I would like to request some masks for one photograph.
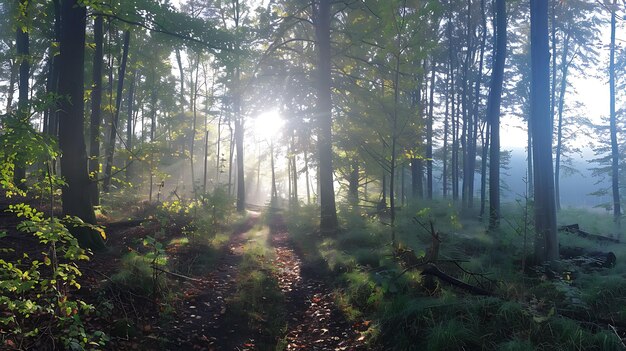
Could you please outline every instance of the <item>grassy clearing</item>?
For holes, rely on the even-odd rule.
[[[408,206],[398,213],[396,234],[403,249],[412,251],[418,259],[428,252],[432,239],[428,230],[415,223],[414,218],[425,224],[432,222],[441,235],[438,266],[447,273],[468,283],[477,285],[481,279],[498,297],[476,297],[420,274],[418,270],[405,272],[392,257],[390,245],[390,228],[379,221],[344,209],[340,211],[342,231],[333,238],[321,238],[317,232],[316,209],[308,206],[292,211],[287,215],[289,229],[305,258],[304,264],[322,271],[329,271],[336,284],[336,302],[350,320],[373,320],[367,333],[372,346],[390,350],[621,350],[620,340],[605,322],[612,321],[618,325],[626,325],[626,265],[623,245],[598,243],[566,234],[560,236],[562,245],[583,247],[594,250],[615,252],[618,263],[616,267],[597,271],[586,271],[568,263],[559,265],[567,275],[547,279],[541,276],[532,278],[522,274],[522,258],[532,252],[532,229],[529,225],[524,236],[524,217],[518,204],[505,209],[503,227],[495,233],[487,233],[484,225],[475,219],[461,217],[453,206],[443,202],[433,202],[428,207]],[[580,223],[581,229],[598,234],[610,233],[611,223],[602,213],[564,210],[559,224]],[[487,281],[468,272],[485,274],[492,282]],[[449,263],[450,259],[457,261],[459,266]]]

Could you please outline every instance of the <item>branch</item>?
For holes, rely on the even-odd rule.
[[[219,47],[209,43],[196,38],[190,37],[164,29],[159,29],[151,27],[144,23],[139,22],[123,18],[119,16],[114,14],[100,13],[94,13],[90,16],[100,16],[115,19],[121,22],[140,27],[145,29],[149,31],[163,34],[178,38],[186,41],[190,41],[199,44],[203,45],[211,49],[218,50],[231,51],[233,50],[225,47]],[[153,24],[162,28],[161,24],[155,23]]]

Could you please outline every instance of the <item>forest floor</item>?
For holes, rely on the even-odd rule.
[[[125,326],[118,331],[114,322],[103,320],[96,322],[114,326],[107,331],[112,337],[107,349],[178,350],[365,350],[364,324],[348,322],[335,305],[331,287],[314,272],[302,272],[300,256],[295,250],[281,215],[274,215],[269,226],[262,224],[260,212],[248,212],[247,217],[235,226],[228,239],[215,254],[209,270],[176,276],[167,273],[174,296],[169,303],[171,309],[164,317],[163,308],[145,300],[134,298],[130,301],[116,293],[118,300],[123,300],[134,316],[127,318]],[[95,271],[98,275],[108,277],[101,270],[118,271],[122,258],[111,253],[103,256],[96,255],[86,270],[87,275]],[[151,227],[134,227],[107,234],[115,247],[130,247],[134,237],[147,235]],[[197,256],[197,247],[181,245],[169,245],[166,250],[172,264]],[[94,291],[100,287],[83,287],[84,292]],[[103,281],[96,276],[87,279],[92,282]]]
[[[410,349],[603,350],[626,350],[626,269],[624,244],[594,233],[609,233],[601,217],[596,224],[588,214],[573,210],[561,213],[563,223],[578,223],[590,233],[573,230],[560,233],[562,259],[552,266],[527,266],[528,272],[523,271],[524,236],[516,232],[501,232],[495,237],[475,223],[448,217],[447,207],[434,207],[426,219],[438,218],[437,230],[422,224],[417,216],[399,221],[397,234],[402,247],[394,257],[387,242],[388,230],[378,218],[343,211],[342,231],[332,238],[317,233],[316,210],[313,206],[287,210],[259,209],[240,215],[219,216],[214,207],[181,207],[134,203],[130,208],[98,216],[107,233],[107,250],[90,255],[90,261],[78,261],[80,290],[71,289],[68,297],[91,304],[95,311],[79,315],[89,337],[99,330],[108,336],[103,350],[330,350]],[[0,210],[0,259],[26,266],[27,259],[45,261],[51,246],[40,244],[35,237],[15,230],[22,218]],[[62,323],[52,324],[41,317],[26,319],[21,328],[41,331],[23,344],[19,334],[0,325],[0,350],[50,350],[59,348],[49,342],[60,332],[72,332]],[[409,262],[426,256],[428,251],[440,254],[437,266],[448,278],[438,281],[418,270],[422,265]],[[40,266],[41,279],[49,279],[50,267]],[[468,288],[468,283],[486,290],[488,296]],[[44,210],[40,202],[28,201],[32,205]],[[0,310],[0,319],[8,313]]]

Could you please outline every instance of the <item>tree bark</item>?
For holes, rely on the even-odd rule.
[[[480,197],[480,212],[479,216],[482,220],[485,216],[486,199],[487,177],[487,171],[488,159],[490,143],[490,126],[488,122],[486,122],[483,129],[482,133],[482,149],[481,172]]]
[[[103,186],[104,192],[109,192],[113,174],[112,173],[116,136],[118,133],[119,116],[121,105],[125,73],[128,55],[128,50],[130,38],[130,31],[126,29],[124,36],[122,60],[119,68],[118,77],[118,81],[116,97],[115,110],[111,125],[108,141],[106,148],[106,162]]]
[[[533,145],[534,176],[535,194],[535,227],[536,231],[535,254],[537,262],[552,261],[558,259],[558,246],[556,222],[556,213],[552,156],[552,132],[553,128],[550,113],[550,62],[548,22],[548,2],[541,0],[531,0],[530,4],[531,24],[531,110]]]
[[[490,153],[489,162],[490,166],[489,187],[489,227],[493,229],[499,227],[500,209],[500,136],[499,132],[500,124],[500,109],[504,68],[506,55],[506,38],[507,32],[506,5],[505,0],[496,0],[496,27],[494,63],[491,81],[487,112],[491,130],[490,145]]]
[[[129,152],[129,157],[126,162],[126,167],[125,171],[126,181],[129,182],[132,180],[133,172],[133,156],[132,152],[134,132],[133,129],[134,100],[134,96],[137,78],[137,69],[135,69],[132,75],[131,80],[129,86],[127,98],[127,115],[126,138],[126,146]]]
[[[331,15],[330,10],[331,4],[330,0],[319,0],[317,4],[316,13],[315,31],[317,40],[316,45],[318,59],[317,66],[317,85],[318,91],[317,102],[318,118],[317,116],[320,178],[320,231],[328,235],[336,234],[338,227],[333,180],[332,151],[332,111],[331,88],[332,84],[331,77],[331,56],[330,25]]]
[[[434,61],[433,61],[431,69],[429,102],[428,118],[426,128],[426,141],[427,145],[426,150],[426,177],[427,195],[427,199],[432,200],[433,196],[433,126],[434,120],[433,116],[434,104],[434,91],[436,71]]]
[[[562,139],[563,117],[564,101],[567,85],[567,78],[569,62],[568,61],[570,35],[569,37],[569,30],[566,34],[563,45],[563,51],[561,59],[561,83],[558,102],[557,140],[555,155],[555,193],[556,209],[561,210],[560,195],[560,170],[562,147]]]
[[[611,150],[611,177],[612,183],[613,209],[614,221],[619,226],[621,214],[621,209],[619,187],[619,151],[617,139],[617,126],[615,106],[615,47],[616,25],[616,0],[614,0],[611,9],[611,32],[610,55],[609,80],[610,92],[610,128]]]
[[[86,223],[95,224],[96,220],[88,189],[89,183],[86,148],[84,137],[84,55],[86,20],[86,9],[76,0],[63,0],[61,11],[62,15],[59,64],[59,95],[69,97],[61,100],[59,108],[59,144],[61,152],[61,167],[66,183],[62,190],[63,214],[77,216]],[[71,228],[81,245],[94,249],[104,249],[104,243],[99,233],[85,228]]]
[[[91,181],[90,186],[90,190],[91,200],[93,205],[99,205],[99,200],[98,179],[100,160],[100,127],[102,123],[101,109],[102,95],[103,52],[103,40],[104,36],[103,25],[103,16],[97,16],[94,20],[94,42],[95,46],[94,51],[92,73],[91,110],[90,130],[89,175]]]
[[[16,31],[17,62],[19,63],[19,79],[18,102],[17,116],[21,123],[29,123],[30,114],[29,101],[30,58],[30,43],[28,29],[23,30],[22,25],[18,24]],[[25,181],[26,175],[26,171],[25,167],[26,161],[21,150],[17,150],[17,154],[14,166],[14,182],[18,188],[26,189]],[[21,16],[24,16],[24,20],[27,20],[29,13],[29,0],[19,0],[19,3],[24,12]]]

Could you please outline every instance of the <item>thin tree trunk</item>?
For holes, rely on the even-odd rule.
[[[487,179],[487,171],[488,159],[490,143],[490,125],[487,121],[483,126],[482,137],[482,148],[481,171],[480,201],[480,212],[479,216],[481,219],[485,217],[486,197]]]
[[[550,95],[551,93],[550,113],[551,122],[552,126],[556,115],[556,91],[557,69],[557,65],[556,54],[557,50],[556,35],[556,4],[558,0],[550,0],[551,4],[551,46],[552,50],[551,54],[552,64],[551,69],[552,73],[551,82],[551,88]]]
[[[471,176],[474,171],[469,169],[470,165],[471,138],[473,134],[472,129],[473,124],[470,109],[471,93],[472,89],[469,85],[469,73],[470,59],[473,55],[474,48],[473,41],[473,35],[471,19],[471,0],[467,0],[467,20],[466,27],[467,49],[465,56],[463,67],[462,92],[461,102],[462,106],[463,126],[461,140],[463,155],[462,164],[463,175],[462,186],[462,208],[466,210],[469,208],[470,184],[473,180]]]
[[[490,163],[489,182],[489,227],[492,229],[499,227],[500,211],[500,122],[500,109],[502,90],[504,67],[506,55],[506,38],[507,32],[506,5],[505,0],[496,0],[496,29],[494,62],[488,104],[488,119],[491,131],[489,165]]]
[[[184,69],[182,63],[182,59],[179,47],[175,49],[175,54],[179,71],[180,77],[180,95],[181,111],[183,114],[185,110],[185,106],[184,83]]]
[[[271,172],[271,201],[273,205],[276,201],[278,196],[277,197],[276,177],[275,172],[274,151],[273,141],[271,141],[270,144],[270,150]]]
[[[611,167],[612,190],[613,200],[613,210],[614,220],[619,227],[621,214],[621,209],[619,187],[619,151],[617,139],[617,126],[615,104],[615,47],[616,25],[616,0],[614,0],[611,9],[611,32],[610,55],[609,77],[610,95],[610,128],[611,150],[611,158],[612,162]]]
[[[126,142],[126,146],[129,152],[129,157],[126,163],[126,168],[125,173],[126,177],[126,181],[129,182],[132,180],[133,162],[132,150],[133,144],[133,125],[134,103],[134,95],[137,76],[137,69],[135,69],[132,76],[128,91],[127,102],[127,115]]]
[[[13,108],[13,96],[15,89],[15,85],[17,82],[19,70],[19,66],[16,61],[12,61],[12,63],[10,69],[10,76],[8,92],[7,96],[6,111],[7,113],[11,113]]]
[[[30,43],[28,30],[22,30],[22,25],[18,25],[16,31],[17,64],[19,62],[19,79],[18,102],[17,117],[23,123],[30,123],[29,92],[30,66]],[[16,150],[17,154],[14,163],[14,184],[25,191],[26,187],[25,181],[26,175],[25,163],[26,164],[22,150]],[[27,21],[29,14],[29,5],[30,1],[26,0],[19,0],[19,5],[22,11],[21,15]]]
[[[116,137],[118,133],[119,112],[120,112],[123,88],[126,67],[128,55],[128,50],[130,38],[130,31],[126,30],[124,34],[124,39],[122,59],[118,75],[118,82],[116,98],[115,110],[111,126],[106,152],[106,158],[105,176],[103,185],[103,189],[105,192],[109,192],[112,179],[112,171]]]
[[[426,178],[427,186],[427,199],[432,200],[433,196],[433,126],[434,120],[433,116],[434,106],[434,92],[436,71],[434,61],[433,61],[431,69],[431,77],[429,89],[430,91],[429,97],[430,96],[429,104],[428,117],[426,128],[426,141],[427,145],[426,150],[427,176]]]
[[[102,97],[103,52],[103,40],[104,36],[103,25],[103,16],[97,16],[94,20],[94,41],[95,47],[93,59],[92,74],[92,78],[93,84],[91,94],[91,112],[90,135],[89,172],[91,181],[90,186],[91,201],[93,205],[99,205],[99,193],[97,180],[100,166],[100,127],[102,123],[101,107]]]
[[[358,160],[354,159],[351,165],[351,171],[349,176],[348,197],[348,202],[354,206],[358,205],[359,199],[358,193],[359,179],[359,169]]]
[[[195,76],[192,89],[193,89],[191,98],[193,118],[190,133],[190,159],[191,185],[193,194],[196,199],[197,197],[197,193],[195,183],[194,157],[195,147],[195,142],[197,119],[197,108],[198,86],[199,65],[200,59],[200,54],[198,54],[196,59],[195,66]]]
[[[306,186],[307,204],[311,204],[310,187],[309,163],[308,161],[308,139],[305,145],[304,155],[305,169],[305,178]]]
[[[558,106],[557,137],[557,142],[555,154],[555,167],[554,171],[555,181],[555,201],[557,210],[561,210],[560,195],[560,170],[562,147],[562,138],[563,116],[564,103],[567,84],[567,80],[569,61],[568,63],[569,47],[569,39],[570,41],[569,33],[567,33],[564,39],[562,56],[561,61],[561,83],[559,95]]]
[[[445,101],[444,124],[443,147],[443,157],[442,161],[443,165],[442,180],[442,196],[447,199],[448,193],[448,146],[449,124],[449,83],[449,77],[450,73],[449,69],[446,76],[445,87]],[[450,69],[450,67],[447,68]]]

